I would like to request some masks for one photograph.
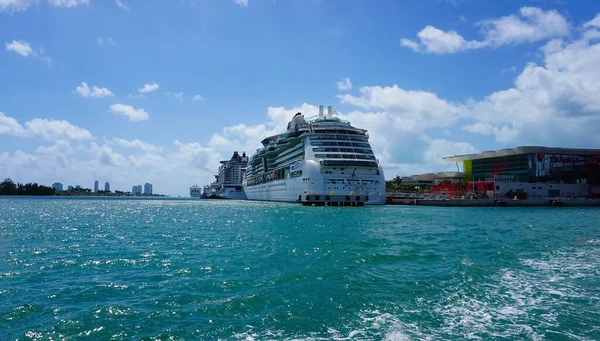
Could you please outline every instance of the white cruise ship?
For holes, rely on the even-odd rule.
[[[221,198],[230,199],[245,200],[246,196],[242,184],[244,173],[246,170],[248,159],[244,151],[241,155],[235,150],[232,156],[229,160],[224,160],[220,162],[221,164],[219,168],[218,174],[216,177],[217,186],[216,195]]]
[[[192,198],[199,199],[201,196],[201,189],[198,185],[194,184],[194,185],[190,187],[190,197]]]
[[[340,196],[364,196],[366,204],[386,204],[385,183],[383,171],[370,146],[366,130],[354,127],[348,122],[333,116],[332,107],[328,107],[328,114],[323,114],[323,106],[320,106],[318,117],[307,120],[298,112],[289,123],[285,133],[265,138],[262,142],[263,146],[249,159],[243,184],[247,199],[254,200],[295,202],[303,200],[303,196],[310,195],[327,198],[331,195]]]

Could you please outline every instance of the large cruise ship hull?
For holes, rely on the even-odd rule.
[[[314,161],[310,161],[304,164],[304,175],[300,177],[273,181],[252,186],[245,186],[244,189],[248,200],[286,202],[300,202],[302,195],[313,194],[327,195],[332,193],[340,195],[368,195],[367,205],[382,205],[386,203],[385,182],[382,171],[380,171],[380,175],[376,175],[368,177],[371,181],[366,184],[344,185],[338,182],[342,176],[338,175],[324,175],[321,170]],[[346,175],[346,180],[357,181],[352,176]],[[330,182],[332,178],[338,180],[337,184]],[[363,181],[367,178],[363,176]]]

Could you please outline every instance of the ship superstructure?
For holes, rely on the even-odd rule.
[[[246,195],[250,200],[283,201],[291,202],[301,201],[303,195],[320,195],[324,197],[332,195],[359,196],[366,196],[366,204],[385,204],[385,183],[383,171],[370,146],[366,130],[354,127],[348,122],[335,117],[331,105],[326,115],[320,105],[318,116],[307,120],[301,113],[297,113],[288,124],[286,132],[265,138],[262,142],[263,148],[258,149],[249,159],[243,184]]]
[[[195,199],[199,199],[201,196],[201,187],[195,184],[194,185],[190,187],[190,197]]]
[[[217,184],[216,195],[222,198],[231,199],[246,199],[242,183],[248,162],[248,157],[244,151],[241,155],[235,150],[232,156],[229,160],[224,160],[220,162],[221,164],[219,168],[218,175],[216,175],[216,182]]]

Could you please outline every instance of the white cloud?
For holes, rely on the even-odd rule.
[[[237,5],[241,7],[248,7],[248,0],[233,0],[233,2]]]
[[[556,37],[568,36],[570,29],[569,24],[566,19],[555,10],[545,11],[541,9],[532,7],[522,7],[518,15],[513,14],[508,16],[480,21],[474,24],[480,28],[483,39],[468,41],[455,31],[444,31],[429,25],[418,33],[419,43],[405,38],[401,39],[401,45],[411,49],[416,52],[423,51],[429,53],[455,53],[461,51],[486,47],[498,47],[504,45],[538,41]]]
[[[401,40],[402,45],[410,48],[415,51],[419,51],[421,46],[423,46],[426,52],[435,53],[454,53],[462,50],[479,48],[483,46],[483,43],[475,41],[466,41],[464,38],[454,31],[450,31],[446,32],[429,25],[427,25],[423,30],[418,33],[418,36],[421,44],[419,45],[415,42],[405,39]]]
[[[180,93],[166,93],[166,95],[174,98],[175,99],[180,100],[178,101],[183,101],[184,97],[184,93],[182,92],[178,92]]]
[[[4,113],[0,112],[0,134],[16,136],[22,136],[26,135],[25,130],[17,120],[11,117],[5,115]]]
[[[343,91],[350,90],[352,87],[352,85],[349,78],[347,76],[346,78],[341,80],[341,81],[336,82],[337,87],[339,91]]]
[[[162,149],[152,144],[142,141],[138,139],[129,140],[120,138],[114,138],[106,142],[110,145],[115,145],[127,148],[134,148],[150,152],[161,151]]]
[[[106,44],[109,45],[114,46],[115,44],[115,43],[112,37],[107,37],[105,38],[101,37],[97,37],[97,44],[100,45]]]
[[[119,0],[115,0],[115,2],[117,5],[117,6],[121,8],[129,11],[130,9],[130,7],[125,4],[121,1]]]
[[[480,151],[469,143],[449,141],[445,139],[434,139],[429,141],[429,144],[426,149],[424,154],[424,158],[426,162],[434,164],[439,164],[441,165],[446,164],[443,158],[448,156],[455,155],[478,153]]]
[[[88,130],[81,128],[63,120],[52,120],[35,118],[27,122],[23,126],[15,119],[0,112],[0,134],[22,137],[40,137],[50,141],[65,139],[68,140],[88,140],[92,138],[91,134]]]
[[[25,11],[31,6],[40,2],[40,0],[0,0],[0,11],[14,12]],[[47,0],[47,2],[50,6],[72,8],[81,5],[89,5],[89,0]]]
[[[6,50],[14,52],[25,57],[32,56],[38,59],[44,60],[46,62],[50,65],[52,60],[51,57],[45,55],[45,50],[43,46],[39,49],[39,53],[35,51],[28,42],[21,40],[14,40],[11,42],[5,44]]]
[[[30,5],[35,1],[32,0],[0,0],[0,11],[6,11],[13,12],[24,11],[28,9]]]
[[[514,15],[493,19],[485,20],[476,24],[482,28],[486,44],[496,47],[507,44],[513,44],[543,40],[550,38],[565,36],[569,34],[569,25],[566,19],[555,10],[544,11],[541,9],[533,7],[522,7],[520,10],[521,17]]]
[[[124,115],[128,117],[130,121],[141,121],[149,119],[149,114],[143,109],[137,109],[132,106],[128,105],[120,104],[114,104],[110,106],[110,111],[114,113]]]
[[[25,123],[26,131],[33,136],[39,136],[50,141],[62,139],[77,140],[88,140],[92,138],[91,133],[87,130],[74,125],[64,120],[53,120],[34,118],[34,119]]]
[[[494,131],[494,127],[490,123],[484,122],[478,122],[471,125],[465,125],[461,126],[461,129],[472,133],[479,134],[489,135],[493,133]]]
[[[92,86],[91,90],[86,82],[82,82],[80,86],[77,86],[75,91],[82,97],[87,97],[100,98],[112,96],[114,95],[111,91],[106,88],[100,88],[96,86]]]
[[[48,0],[48,3],[53,6],[60,7],[64,7],[69,8],[76,7],[80,5],[89,5],[89,0]]]
[[[93,141],[91,144],[91,151],[94,152],[100,164],[110,166],[114,166],[118,167],[126,166],[126,158],[122,156],[122,155],[118,153],[113,151],[110,147],[105,144],[103,145],[99,145]]]
[[[198,94],[194,95],[193,99],[197,101],[204,101],[205,99],[202,95]]]
[[[400,41],[401,46],[407,47],[415,52],[418,52],[420,49],[420,45],[417,43],[411,40],[406,38],[402,38]]]
[[[44,145],[39,146],[36,150],[36,153],[41,154],[47,154],[56,155],[60,154],[62,155],[69,154],[73,153],[74,149],[73,148],[68,140],[57,140],[54,144],[46,146]]]
[[[456,105],[444,100],[438,98],[436,94],[428,92],[411,90],[407,91],[395,85],[390,87],[370,86],[360,88],[360,96],[356,97],[348,94],[338,95],[338,97],[342,103],[352,105],[366,109],[382,109],[386,112],[393,113],[395,117],[402,120],[405,125],[426,127],[427,126],[447,126],[454,122],[459,116],[463,109],[460,105]]]
[[[159,85],[155,82],[153,80],[152,84],[144,84],[144,86],[137,90],[141,93],[148,93],[157,90],[159,87]]]
[[[588,28],[593,27],[600,28],[600,14],[597,14],[594,19],[591,20],[583,24],[583,28]]]
[[[12,42],[8,43],[5,44],[6,50],[11,51],[23,56],[27,57],[33,53],[33,51],[29,43],[25,41],[19,40],[13,40]]]

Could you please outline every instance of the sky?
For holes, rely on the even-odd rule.
[[[446,156],[527,145],[600,148],[600,1],[553,1],[409,0],[403,1],[335,0],[0,0],[0,178],[51,185],[55,181],[92,189],[94,180],[111,182],[111,189],[130,191],[132,186],[152,182],[155,193],[189,196],[189,186],[211,182],[221,160],[230,158],[234,150],[253,154],[264,137],[282,132],[295,112],[316,116],[319,105],[333,106],[339,117],[369,131],[370,141],[387,179],[434,171],[456,170],[456,165],[441,160]]]

